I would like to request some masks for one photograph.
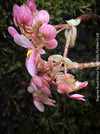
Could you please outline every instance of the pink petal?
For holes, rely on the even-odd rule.
[[[88,85],[88,81],[82,82],[80,82],[76,81],[76,88],[79,89],[86,87]]]
[[[45,40],[49,41],[55,38],[57,34],[56,28],[52,25],[48,24],[44,24],[40,27],[39,31],[44,34],[44,36]]]
[[[50,96],[51,94],[51,93],[48,87],[47,87],[43,85],[40,89],[43,93]]]
[[[49,20],[50,17],[48,12],[44,10],[41,10],[36,14],[35,19],[36,24],[38,21],[42,21],[42,23],[46,24],[50,21]]]
[[[57,47],[58,43],[56,39],[51,39],[53,40],[48,41],[48,45],[46,45],[46,48],[49,49],[53,49]]]
[[[44,106],[41,102],[34,100],[33,102],[36,107],[39,111],[44,112]]]
[[[31,76],[35,76],[36,72],[36,67],[34,63],[34,57],[35,59],[34,54],[34,50],[33,48],[32,53],[29,58],[26,58],[26,66],[28,71]]]
[[[61,93],[65,93],[69,91],[73,91],[69,86],[62,84],[60,85],[58,85],[58,92]]]
[[[40,49],[42,50],[39,50],[40,55],[41,54],[45,54],[46,53],[44,49]]]
[[[44,78],[40,77],[43,85],[44,85],[49,88],[50,88],[50,85],[49,84]]]
[[[84,96],[85,98],[85,96],[78,94],[74,94],[69,97],[76,100],[80,100],[85,101]]]
[[[29,48],[32,49],[33,48],[33,44],[24,36],[19,34],[17,34],[14,36],[14,40],[16,44],[25,48]]]
[[[18,34],[18,33],[14,27],[10,26],[8,27],[8,31],[13,38],[16,34]]]
[[[37,65],[38,59],[38,52],[35,56],[35,62],[34,60],[35,65]]]
[[[32,77],[32,80],[38,87],[42,87],[42,82],[40,78],[41,77],[39,77],[35,75],[36,76]]]
[[[30,84],[33,89],[38,90],[36,85],[35,84],[31,78],[31,83]]]
[[[15,17],[17,17],[17,15],[19,7],[16,3],[13,7],[13,12]]]
[[[54,106],[56,104],[53,104],[57,102],[56,101],[48,98],[46,100],[42,101],[44,104]]]
[[[31,11],[35,12],[36,10],[36,5],[34,1],[35,0],[27,0],[28,7],[32,10]]]
[[[14,19],[14,23],[17,28],[18,25],[17,22],[18,24],[17,19],[17,14],[19,7],[16,3],[13,7]]]

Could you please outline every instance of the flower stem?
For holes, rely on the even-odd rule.
[[[100,62],[92,62],[88,63],[79,63],[81,64],[77,63],[73,63],[73,66],[69,66],[68,69],[68,70],[73,69],[77,69],[77,68],[81,69],[91,67],[100,67]]]
[[[63,57],[67,57],[68,50],[71,38],[71,30],[70,28],[68,35],[68,36],[65,47]]]

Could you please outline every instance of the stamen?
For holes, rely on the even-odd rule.
[[[27,52],[27,57],[29,58],[32,53],[32,49]]]

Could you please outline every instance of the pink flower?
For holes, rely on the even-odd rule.
[[[26,65],[27,69],[31,76],[34,76],[36,73],[35,56],[36,58],[35,49],[35,48],[31,42],[31,41],[28,40],[25,36],[18,34],[18,33],[14,28],[10,26],[9,28],[8,26],[8,32],[10,33],[14,40],[17,45],[18,43],[18,45],[28,49],[29,51],[32,50],[32,51],[29,57],[26,58]]]
[[[30,9],[27,5],[23,5],[19,7],[19,6],[15,4],[13,8],[14,16],[14,22],[17,27],[17,24],[24,24],[28,26],[31,26],[33,22],[33,15]]]
[[[72,94],[74,95],[70,95],[69,97],[76,100],[80,100],[85,101],[84,96],[85,98],[85,96],[78,94]]]
[[[27,0],[28,7],[30,8],[32,12],[35,12],[36,10],[36,5],[34,1],[35,0]]]
[[[87,86],[88,84],[88,82],[87,81],[83,82],[76,81],[73,75],[67,73],[66,75],[58,75],[57,79],[58,91],[60,93],[65,93],[63,92],[68,93],[70,93],[74,91],[76,91]]]

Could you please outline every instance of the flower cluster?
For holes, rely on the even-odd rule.
[[[81,63],[81,64],[74,62],[71,61],[67,56],[69,46],[74,46],[76,37],[77,35],[77,31],[76,26],[81,22],[81,18],[73,19],[66,22],[69,24],[65,24],[53,26],[54,25],[49,24],[50,16],[48,12],[44,10],[42,10],[38,11],[35,4],[34,0],[27,0],[27,5],[23,4],[24,5],[18,6],[16,3],[13,8],[14,19],[14,23],[16,27],[19,27],[21,34],[18,33],[14,27],[10,26],[8,27],[8,31],[13,38],[15,43],[18,45],[23,47],[27,49],[27,53],[25,65],[31,77],[30,84],[31,85],[27,88],[28,92],[32,93],[33,98],[33,102],[39,111],[43,112],[44,110],[44,104],[53,106],[54,105],[56,101],[50,98],[52,97],[50,89],[50,84],[58,86],[57,87],[57,92],[61,94],[65,93],[68,97],[76,100],[80,100],[85,101],[84,96],[79,94],[71,94],[74,92],[88,85],[88,81],[82,82],[76,81],[73,75],[68,73],[68,70],[73,69],[79,68],[80,69],[88,67],[93,67],[100,66],[100,62],[94,63]],[[57,47],[58,43],[56,39],[56,35],[64,29],[65,29],[66,44],[63,56],[59,55],[53,55],[48,58],[48,61],[42,60],[41,55],[46,53],[44,49],[45,46],[48,49],[53,49]]]

